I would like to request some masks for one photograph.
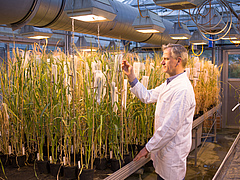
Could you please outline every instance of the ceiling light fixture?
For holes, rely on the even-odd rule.
[[[200,19],[198,25],[204,33],[209,32],[223,31],[225,26],[225,24],[221,16],[217,11],[215,8],[211,7],[212,8],[205,8],[202,14],[202,16],[200,16]]]
[[[115,11],[108,0],[77,0],[79,1],[72,0],[68,0],[68,2],[64,10],[70,18],[71,18],[82,21],[89,22],[93,22],[112,21],[116,16],[116,15]],[[74,4],[74,6],[71,5]]]
[[[200,30],[195,30],[193,33],[191,38],[190,39],[190,43],[193,45],[203,45],[208,44],[208,40],[207,40],[203,37],[199,31]]]
[[[24,25],[26,26],[22,27],[19,34],[24,37],[30,38],[33,39],[41,39],[50,38],[52,35],[53,34],[51,29],[47,28],[40,28],[28,25]]]
[[[139,32],[144,33],[162,33],[165,29],[165,27],[160,18],[161,17],[157,14],[149,10],[145,9],[146,10],[141,10],[141,14],[139,13],[137,17],[135,19],[132,25],[133,25],[134,29]]]
[[[159,6],[160,6],[174,10],[178,10],[194,8],[201,4],[201,3],[205,1],[203,0],[154,0],[155,4]]]
[[[229,32],[224,32],[227,33],[224,37],[220,38],[223,40],[235,40],[239,38],[240,36],[240,34],[238,30],[235,25],[236,24],[232,24],[231,29],[230,28]],[[227,29],[229,29],[228,27]]]
[[[95,38],[93,37],[81,36],[83,37],[79,37],[76,43],[76,47],[80,49],[78,50],[85,51],[97,51],[98,49],[98,44]]]
[[[181,22],[175,22],[172,28],[169,33],[170,37],[175,40],[182,40],[189,39],[191,36],[191,34],[186,25]]]

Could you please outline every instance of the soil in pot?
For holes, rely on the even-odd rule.
[[[36,161],[39,173],[49,174],[48,173],[50,172],[49,161]]]
[[[95,164],[97,170],[105,170],[107,167],[107,159],[105,158],[95,158],[94,164]]]
[[[125,165],[131,162],[133,159],[131,156],[131,154],[124,154],[123,158],[124,156],[124,165]]]
[[[30,152],[32,153],[29,153],[27,161],[29,164],[33,164],[36,158],[36,153]]]
[[[62,176],[62,168],[61,164],[57,163],[58,164],[53,164],[51,163],[49,164],[50,168],[50,174],[55,177],[57,177],[57,175]]]
[[[16,168],[25,166],[26,156],[27,155],[23,155],[19,156],[14,155],[9,157],[11,164],[12,167]]]
[[[80,180],[93,180],[94,176],[94,169],[82,169],[82,171],[80,175]]]
[[[73,180],[78,178],[78,173],[77,175],[78,171],[78,170],[77,166],[64,166],[63,169],[63,177],[69,180]]]
[[[111,160],[111,168],[110,169],[115,172],[116,171],[122,167],[123,167],[123,161],[122,160],[112,159]]]

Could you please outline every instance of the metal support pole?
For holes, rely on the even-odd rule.
[[[213,120],[214,126],[214,143],[217,143],[216,137],[217,131],[217,125],[216,118],[216,114],[215,112],[213,116],[214,118],[214,122]]]
[[[195,129],[195,166],[197,166],[197,135],[198,125]]]

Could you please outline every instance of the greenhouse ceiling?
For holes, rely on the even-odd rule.
[[[213,36],[216,41],[227,35],[234,24],[239,32],[240,20],[238,16],[240,9],[240,2],[236,0],[227,1],[223,0],[193,1],[178,0],[161,1],[161,6],[155,5],[160,3],[156,0],[135,1],[137,0],[108,0],[84,0],[78,1],[72,0],[18,0],[20,1],[11,0],[7,1],[1,0],[0,15],[0,23],[2,27],[10,27],[16,32],[25,25],[35,26],[41,28],[49,28],[53,30],[72,31],[80,33],[104,37],[150,44],[159,45],[169,43],[186,43],[186,40],[176,39],[171,39],[169,32],[175,27],[173,26],[176,21],[181,29],[181,23],[185,24],[188,29],[192,34],[197,28],[201,32],[204,38],[208,39]],[[152,30],[148,33],[137,32],[133,25],[136,18],[140,18],[140,24],[146,29],[145,21],[149,22],[148,17],[144,17],[141,13],[143,10],[147,10],[157,14],[162,24],[163,24],[161,28],[164,32],[152,33]],[[97,20],[98,16],[106,16],[106,22],[100,19],[96,22],[82,21],[76,20],[72,23],[73,14],[90,16],[83,9],[88,9],[91,13],[95,13],[94,20]],[[173,9],[179,6],[169,6],[169,2],[179,5],[180,4],[195,3],[199,6],[190,9]],[[80,5],[80,2],[87,4],[85,5]],[[164,8],[164,3],[168,3]],[[86,6],[91,4],[91,8]],[[165,8],[167,7],[174,8],[172,9]],[[90,15],[91,19],[94,16]],[[150,22],[155,23],[154,21],[150,21]],[[221,26],[217,26],[219,23]],[[155,28],[157,25],[153,25]]]

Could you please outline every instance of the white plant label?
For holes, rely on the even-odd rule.
[[[154,70],[154,63],[150,63],[150,69],[153,70]]]
[[[11,151],[11,146],[9,146],[8,150],[9,148],[9,154],[13,153]]]
[[[25,147],[22,147],[22,154],[25,155]]]
[[[54,82],[56,85],[57,81],[57,65],[52,65],[52,73],[53,77],[52,82],[53,80],[54,78]]]
[[[71,145],[71,152],[73,155],[73,145]]]
[[[114,100],[114,102],[118,102],[118,94],[117,91],[118,93],[118,88],[116,87],[115,86]],[[114,112],[117,112],[118,110],[117,104],[114,104]]]
[[[37,160],[40,161],[40,156],[38,152],[37,155]]]
[[[85,154],[84,147],[82,149],[82,154],[84,155]]]
[[[78,161],[78,168],[81,169],[81,163],[82,162]]]
[[[125,95],[123,97],[122,104],[125,109],[126,109],[127,99],[127,88],[128,80],[126,79],[124,79],[124,91],[123,95]]]
[[[52,156],[50,156],[49,159],[50,159],[50,163],[53,163]]]
[[[138,145],[138,139],[136,137],[136,145]]]
[[[113,153],[114,152],[110,151],[110,159],[114,158],[113,157]]]
[[[139,78],[140,74],[140,69],[141,63],[139,62],[134,62],[133,65],[133,70],[136,77]]]
[[[112,106],[113,106],[115,101],[114,100],[115,95],[114,97],[115,91],[115,84],[117,83],[113,82],[112,81],[111,88],[111,92],[112,102]]]
[[[64,155],[63,160],[64,165],[67,165],[66,158]]]

